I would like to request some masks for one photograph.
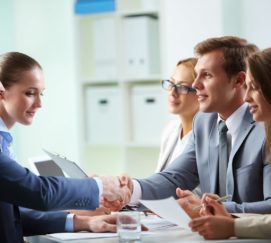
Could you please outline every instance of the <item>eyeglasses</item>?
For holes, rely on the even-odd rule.
[[[191,93],[196,92],[196,89],[193,88],[188,86],[177,84],[175,84],[169,80],[162,80],[162,88],[168,91],[171,91],[173,88],[174,90],[177,94],[187,94],[191,92]]]

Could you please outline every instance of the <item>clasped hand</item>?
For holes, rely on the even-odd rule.
[[[101,204],[105,207],[109,208],[113,211],[118,211],[123,207],[129,203],[131,198],[132,192],[133,190],[132,181],[130,177],[126,175],[125,175],[117,177],[118,176],[101,176],[99,177],[101,180],[103,184],[103,191]]]

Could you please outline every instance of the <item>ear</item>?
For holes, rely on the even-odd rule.
[[[239,72],[234,78],[234,82],[233,84],[235,88],[242,88],[244,86],[246,77],[246,73],[243,71]]]

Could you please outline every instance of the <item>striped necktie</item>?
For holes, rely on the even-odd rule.
[[[220,120],[218,127],[219,133],[219,195],[221,196],[225,196],[226,194],[226,177],[227,173],[228,157],[228,148],[227,133],[228,129],[225,122],[225,121]]]

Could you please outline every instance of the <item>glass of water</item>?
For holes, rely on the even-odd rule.
[[[141,228],[140,217],[140,213],[136,211],[126,211],[118,213],[117,220],[117,229],[119,237],[119,241],[122,242],[140,242],[141,236]]]

